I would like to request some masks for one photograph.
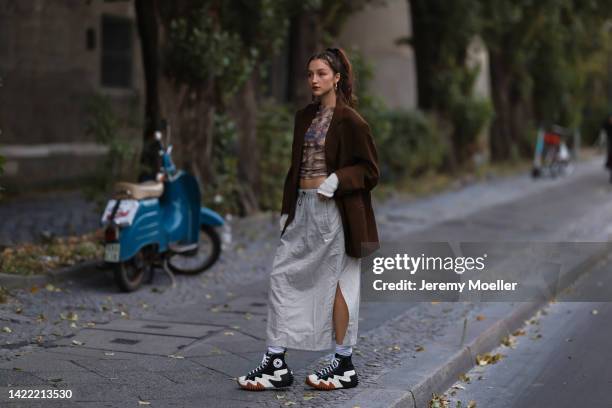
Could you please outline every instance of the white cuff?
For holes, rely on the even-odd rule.
[[[327,197],[332,197],[338,186],[339,182],[337,175],[334,172],[327,177],[317,190],[317,192]]]
[[[287,218],[288,218],[288,214],[282,214],[280,218],[280,230],[282,231],[286,222]]]

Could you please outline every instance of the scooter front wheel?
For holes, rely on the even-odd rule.
[[[147,280],[148,276],[151,272],[151,267],[142,249],[135,256],[128,260],[117,264],[114,267],[114,280],[121,290],[127,292],[131,292],[136,290]]]
[[[220,255],[221,251],[221,241],[217,230],[213,227],[204,225],[201,228],[197,251],[187,254],[173,254],[168,259],[168,266],[173,272],[185,274],[197,274],[211,267],[216,262]]]

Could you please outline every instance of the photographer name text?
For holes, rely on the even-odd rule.
[[[462,293],[466,288],[466,284],[468,290],[483,291],[515,291],[519,282],[509,282],[499,279],[493,282],[488,282],[479,280],[469,280],[466,282],[430,282],[423,279],[419,282],[404,279],[394,282],[386,282],[382,280],[373,280],[373,290],[382,291],[454,291]]]

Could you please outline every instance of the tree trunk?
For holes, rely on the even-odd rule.
[[[146,90],[144,142],[141,161],[149,167],[149,172],[142,177],[150,176],[151,166],[153,176],[159,167],[157,145],[153,140],[154,132],[158,127],[160,119],[166,119],[170,129],[173,148],[173,159],[177,166],[189,172],[195,176],[201,189],[205,184],[213,179],[212,160],[213,115],[215,110],[215,84],[212,78],[197,85],[177,84],[171,77],[171,73],[162,72],[163,62],[163,51],[167,45],[166,24],[170,19],[161,19],[159,5],[156,1],[144,0],[137,0],[135,4],[138,21],[145,74]]]
[[[170,78],[163,76],[160,81],[160,109],[169,126],[173,148],[172,156],[176,166],[194,175],[202,192],[205,184],[214,181],[214,171],[212,165],[213,120],[215,111],[214,98],[214,81],[207,81],[206,85],[198,87],[175,83]]]
[[[310,56],[318,50],[321,45],[322,40],[322,35],[320,25],[317,21],[317,16],[313,13],[301,12],[291,19],[289,38],[289,50],[290,54],[289,61],[289,97],[292,102],[299,106],[303,106],[311,101],[311,94],[307,86],[307,63]]]
[[[158,88],[159,66],[159,44],[157,11],[154,3],[149,0],[135,0],[135,10],[140,41],[145,80],[145,118],[142,138],[143,144],[140,161],[139,181],[154,178],[160,165],[159,160],[158,147],[154,139],[154,132],[159,128],[160,112]]]
[[[503,161],[510,159],[513,136],[512,136],[513,130],[511,126],[513,119],[512,107],[510,99],[512,82],[513,78],[507,68],[508,66],[504,59],[502,54],[495,52],[490,52],[490,68],[492,87],[491,86],[492,97],[496,113],[491,128],[491,137],[490,144],[492,161]]]
[[[529,157],[532,153],[526,134],[529,130],[529,124],[532,120],[532,115],[530,99],[521,93],[520,88],[521,78],[512,74],[510,68],[511,64],[503,52],[490,52],[490,69],[492,85],[491,90],[496,113],[492,124],[490,145],[492,161],[503,161],[520,157]]]
[[[257,140],[257,115],[258,111],[257,104],[256,89],[258,81],[257,75],[257,71],[254,71],[235,97],[231,111],[231,115],[236,122],[239,131],[238,144],[238,167],[237,172],[238,176],[239,188],[240,206],[244,215],[251,214],[259,210],[259,204],[257,198],[259,192],[260,180],[258,168],[259,158],[259,154]]]
[[[417,105],[421,110],[428,111],[432,109],[434,104],[433,97],[434,94],[432,86],[434,78],[434,68],[436,64],[436,59],[435,55],[437,48],[431,46],[436,42],[430,27],[430,13],[426,4],[423,0],[407,0],[411,20],[412,30],[411,43],[415,56],[415,60],[417,79]]]

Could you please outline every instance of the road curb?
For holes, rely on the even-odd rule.
[[[83,278],[84,273],[85,274],[98,272],[98,267],[103,263],[97,260],[80,263],[73,266],[52,270],[43,275],[34,275],[24,276],[4,273],[0,273],[0,286],[9,289],[16,289],[28,287],[45,285],[49,283],[56,283],[72,279]]]
[[[453,345],[451,340],[442,337],[432,346],[428,346],[432,356],[422,362],[421,366],[416,368],[413,360],[405,359],[399,367],[381,373],[375,380],[384,386],[365,389],[343,404],[343,408],[365,407],[372,408],[427,408],[433,393],[440,394],[457,381],[459,375],[467,372],[474,366],[476,355],[489,352],[499,345],[503,337],[523,326],[525,322],[546,304],[550,300],[515,303],[509,311],[492,320],[469,340],[461,346]],[[566,272],[560,282],[560,288],[565,289],[571,284],[584,272],[611,253],[611,242]]]

